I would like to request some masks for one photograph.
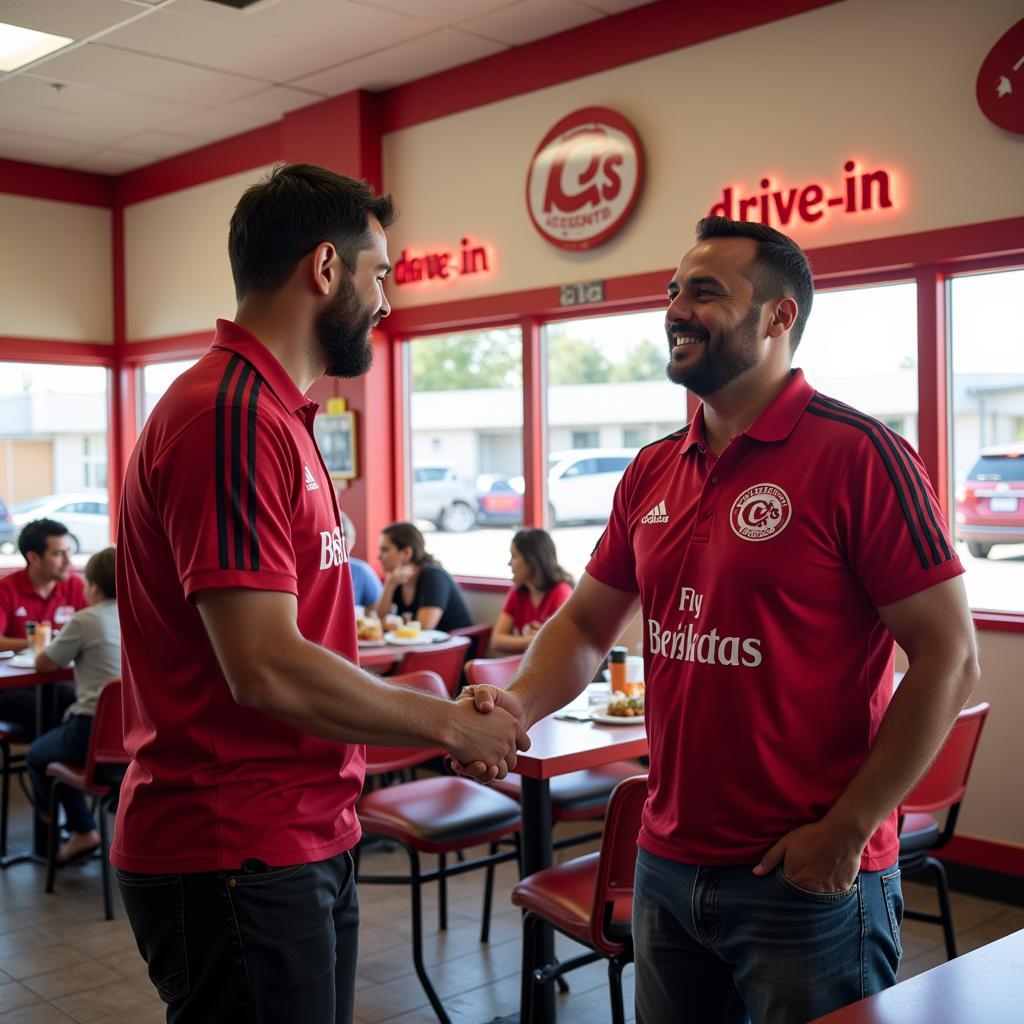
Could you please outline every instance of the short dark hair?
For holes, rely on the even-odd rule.
[[[368,219],[371,214],[387,229],[396,215],[391,195],[378,196],[369,184],[311,164],[277,165],[266,178],[247,188],[236,206],[229,227],[228,251],[238,301],[252,291],[271,295],[280,289],[292,274],[298,261],[324,241],[332,242],[350,271],[354,270],[358,253],[373,243]]]
[[[116,555],[116,550],[112,545],[92,555],[87,562],[84,570],[84,574],[87,581],[96,585],[108,599],[116,599],[116,575],[115,571]]]
[[[46,553],[49,538],[54,536],[59,537],[67,535],[69,531],[65,525],[55,520],[45,518],[31,521],[23,527],[18,539],[18,544],[20,552],[27,561],[30,551],[42,556]]]
[[[511,541],[532,571],[533,575],[531,581],[537,588],[546,593],[561,581],[574,586],[573,577],[558,563],[556,548],[553,540],[548,532],[539,528],[525,528],[516,532]]]
[[[417,566],[441,564],[426,551],[424,538],[421,532],[412,522],[398,522],[386,526],[382,532],[398,550],[408,547],[412,549],[411,562]]]
[[[716,238],[750,238],[758,244],[753,281],[755,301],[761,303],[780,296],[793,297],[797,302],[798,314],[790,333],[790,350],[795,353],[811,310],[814,291],[811,267],[802,249],[790,238],[777,230],[757,222],[738,221],[723,217],[705,217],[698,222],[696,232],[698,242]]]

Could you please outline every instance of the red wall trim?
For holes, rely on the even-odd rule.
[[[385,133],[561,83],[823,7],[836,0],[775,0],[770,5],[756,0],[735,0],[726,4],[706,4],[697,9],[682,10],[678,0],[661,0],[518,47],[389,90],[381,95],[381,128]]]
[[[932,267],[922,267],[916,271],[918,354],[918,447],[947,522],[952,523],[949,476],[949,401],[946,361],[935,340],[946,338],[946,314],[945,275]]]
[[[1024,876],[1024,847],[991,840],[955,835],[937,856],[941,859],[1016,876]]]
[[[113,204],[116,184],[116,179],[110,176],[4,159],[0,159],[0,193],[109,208]]]
[[[124,346],[122,359],[127,366],[151,362],[168,361],[199,357],[209,348],[213,340],[214,332],[211,326],[210,330],[129,343]]]
[[[546,478],[547,452],[545,424],[546,386],[546,364],[541,327],[536,319],[524,318],[520,323],[522,346],[523,378],[523,461],[522,470],[526,486],[523,523],[538,526],[551,525],[546,522]],[[540,481],[540,488],[532,485],[532,481]]]
[[[975,626],[979,631],[985,631],[1019,633],[1024,633],[1024,615],[1016,614],[1009,612],[1000,612],[980,610],[972,613]]]
[[[94,342],[82,342],[16,337],[0,336],[0,360],[19,362],[48,363],[60,363],[72,365],[105,365],[113,367],[116,356],[116,350],[113,344]]]

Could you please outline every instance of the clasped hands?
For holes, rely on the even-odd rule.
[[[458,774],[483,783],[505,778],[515,767],[517,751],[529,750],[530,742],[525,730],[523,705],[514,695],[493,686],[469,686],[464,689],[455,702],[456,718],[460,741],[449,746],[452,767]]]

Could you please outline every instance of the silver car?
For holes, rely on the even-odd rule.
[[[461,480],[453,466],[444,464],[417,464],[413,466],[412,510],[413,518],[432,521],[439,529],[454,532],[467,532],[477,523],[478,501],[473,487]]]
[[[90,553],[98,551],[110,545],[110,528],[108,506],[108,494],[106,490],[96,489],[77,492],[68,492],[29,499],[13,506],[10,511],[11,518],[19,532],[29,522],[44,518],[56,520],[69,529],[72,553],[85,552]]]

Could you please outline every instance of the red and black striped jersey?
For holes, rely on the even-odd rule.
[[[363,748],[322,740],[255,709],[240,707],[230,693],[192,598],[210,588],[243,588],[287,592],[296,596],[299,630],[305,638],[357,661],[352,586],[335,492],[312,433],[316,406],[304,396],[274,357],[255,337],[229,321],[219,321],[212,349],[173,383],[151,413],[130,460],[123,493],[118,540],[118,600],[122,623],[126,742],[134,761],[122,790],[113,862],[129,871],[220,871],[252,856],[274,865],[324,859],[351,847],[360,835],[353,806],[362,786]]]

